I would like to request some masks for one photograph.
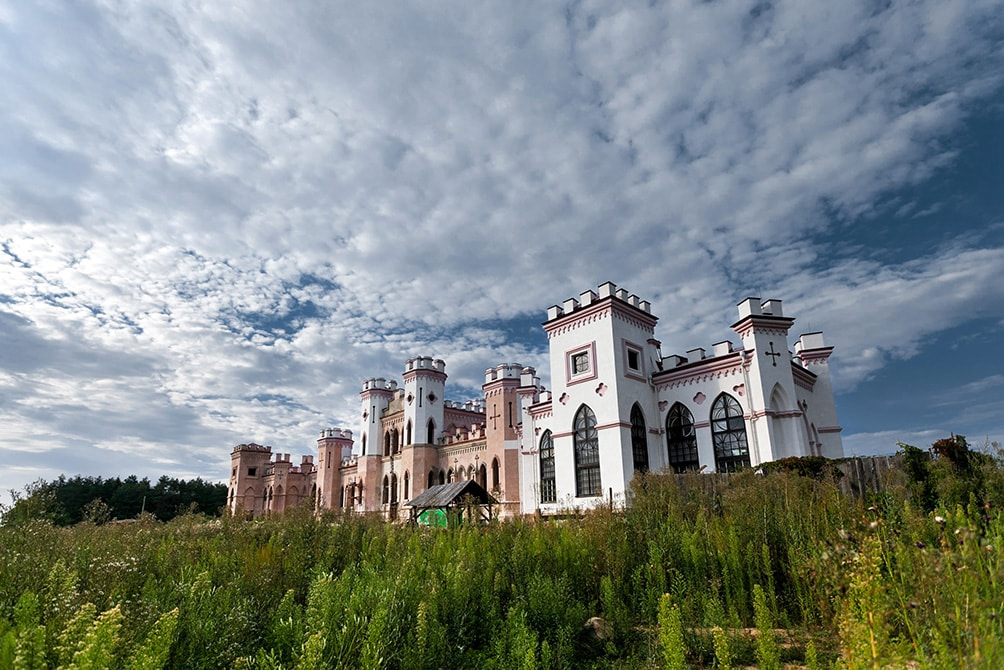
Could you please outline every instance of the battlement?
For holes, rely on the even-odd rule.
[[[405,367],[405,372],[428,370],[432,372],[445,373],[445,362],[440,359],[434,359],[430,357],[417,357],[406,361]]]
[[[254,443],[248,443],[246,444],[238,444],[233,448],[232,453],[245,452],[258,452],[271,453],[273,447],[269,446],[265,446]]]
[[[371,378],[363,381],[363,391],[384,391],[393,392],[397,390],[397,381],[393,380],[388,381],[384,378]]]
[[[475,399],[477,400],[457,401],[444,400],[444,408],[477,413],[484,413],[485,409],[485,405],[483,399]]]
[[[320,431],[320,439],[331,438],[347,440],[352,440],[353,434],[351,430],[338,428],[327,428]]]
[[[607,282],[598,286],[598,292],[591,290],[583,291],[578,298],[568,298],[560,305],[554,305],[548,308],[546,320],[550,321],[571,314],[601,300],[611,298],[627,304],[647,314],[651,314],[651,302],[643,300],[634,294],[630,294],[623,288],[617,288],[613,282]]]
[[[737,304],[740,320],[750,316],[764,316],[783,317],[782,306],[782,300],[771,299],[761,302],[760,297],[749,297]]]
[[[485,372],[485,384],[504,379],[520,380],[525,368],[533,372],[532,368],[526,368],[518,363],[511,363],[509,364],[500,364],[493,368],[487,368]]]

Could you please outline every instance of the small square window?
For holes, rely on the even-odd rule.
[[[247,473],[249,477],[253,477],[256,476],[256,467],[249,467]]]
[[[572,374],[578,374],[589,372],[589,357],[588,352],[582,352],[571,355],[572,369]]]
[[[630,348],[627,352],[627,357],[628,367],[632,370],[638,371],[640,368],[640,356],[638,351]]]

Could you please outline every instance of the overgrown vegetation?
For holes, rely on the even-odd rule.
[[[68,528],[24,516],[0,528],[0,668],[380,668],[779,667],[792,663],[810,667],[1004,667],[1002,567],[1004,465],[1000,455],[972,452],[966,445],[968,471],[943,453],[863,502],[841,495],[832,481],[781,470],[762,476],[745,471],[724,481],[700,475],[639,477],[628,512],[601,511],[561,522],[528,520],[448,529],[400,527],[365,518],[314,517],[303,510],[256,522],[191,514],[163,524],[150,518],[129,526],[84,522]]]

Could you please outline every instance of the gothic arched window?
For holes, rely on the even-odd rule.
[[[722,393],[715,400],[711,409],[711,426],[714,448],[716,472],[733,472],[751,466],[743,411],[737,400],[726,393]]]
[[[602,490],[598,444],[598,435],[595,415],[588,406],[584,405],[576,413],[573,425],[573,437],[576,477],[576,495],[580,497],[597,496],[602,495]]]
[[[499,462],[497,458],[493,458],[492,465],[492,486],[493,490],[499,490],[500,484],[500,467]]]
[[[403,492],[402,499],[406,500],[410,499],[410,475],[408,471],[406,471],[404,476],[403,483]]]
[[[435,424],[434,420],[430,418],[427,425],[427,438],[426,442],[429,444],[433,444],[435,441]]]
[[[647,438],[647,430],[644,415],[637,402],[632,407],[630,418],[631,422],[631,439],[634,470],[637,472],[647,472],[649,469],[649,464]]]
[[[435,469],[431,469],[429,473],[428,478],[428,487],[430,488],[436,484],[436,473]]]
[[[699,461],[693,415],[683,404],[677,402],[670,409],[666,421],[667,444],[669,463],[676,473],[699,470]]]
[[[390,485],[388,476],[384,476],[383,480],[382,499],[381,497],[382,504],[387,504],[389,500],[390,494]]]
[[[539,451],[540,471],[540,494],[542,503],[551,503],[556,502],[555,465],[552,434],[550,430],[546,430],[541,438]]]
[[[412,423],[409,418],[406,425],[405,440],[404,444],[408,445],[412,444]]]
[[[389,430],[385,431],[384,440],[384,451],[383,455],[388,457],[391,453],[391,434]]]

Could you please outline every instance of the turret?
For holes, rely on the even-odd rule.
[[[403,441],[405,448],[415,444],[434,444],[437,437],[442,431],[444,426],[443,415],[446,376],[444,360],[427,357],[418,357],[406,361],[403,377],[404,387],[404,407],[405,421]]]

